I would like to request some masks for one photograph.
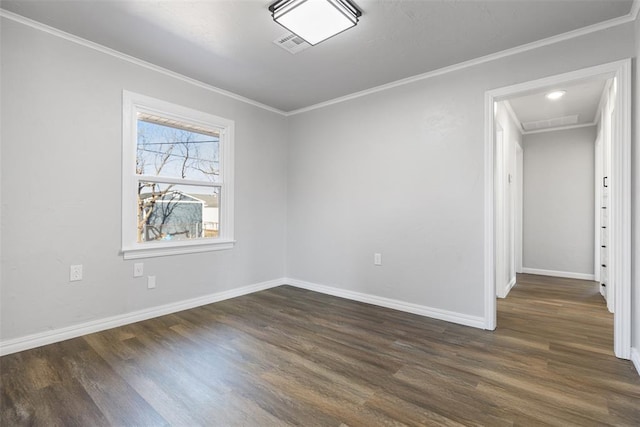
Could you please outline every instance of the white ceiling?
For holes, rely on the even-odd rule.
[[[550,87],[540,92],[519,97],[508,100],[514,112],[521,124],[529,122],[548,121],[552,122],[548,127],[554,127],[553,120],[564,117],[578,115],[577,125],[595,123],[595,117],[606,82],[605,78],[586,82],[581,82],[555,87]],[[546,98],[545,94],[557,90],[566,90],[565,96],[557,100],[550,100]]]
[[[291,111],[472,59],[629,14],[633,0],[428,0],[420,1],[398,0],[355,0],[363,15],[358,26],[320,44],[293,55],[271,43],[287,31],[271,20],[268,10],[269,0],[177,0],[173,1],[59,0],[1,0],[2,8],[228,91],[235,93],[284,111]]]

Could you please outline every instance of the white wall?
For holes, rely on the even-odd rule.
[[[516,204],[518,194],[517,183],[516,151],[518,146],[522,148],[522,135],[517,124],[508,112],[504,101],[497,103],[496,111],[496,123],[503,131],[504,151],[496,146],[496,174],[495,178],[496,184],[495,196],[496,200],[495,212],[496,216],[496,254],[500,254],[496,258],[496,290],[497,296],[504,298],[515,283],[516,277],[515,252],[516,234],[516,214],[518,210]],[[498,158],[502,154],[502,159]]]
[[[484,238],[483,233],[484,120],[483,105],[485,91],[492,89],[634,56],[634,27],[628,24],[614,28],[380,92],[291,117],[289,155],[289,183],[287,268],[289,276],[312,282],[409,302],[450,312],[483,317]],[[383,266],[373,267],[373,252],[383,253]]]
[[[594,145],[597,133],[595,126],[583,128],[525,135],[523,139],[524,145],[524,225],[523,268],[569,273],[593,275],[594,271]]]
[[[1,170],[2,218],[1,339],[5,340],[161,305],[283,277],[284,270],[286,195],[286,117],[273,113],[8,20],[2,18],[2,95],[2,164]],[[147,290],[145,280],[132,278],[133,261],[124,261],[119,253],[121,245],[121,151],[122,89],[140,93],[235,120],[236,246],[233,250],[143,260],[146,275],[157,275],[157,289]],[[72,283],[68,281],[70,264],[84,264],[84,281]]]

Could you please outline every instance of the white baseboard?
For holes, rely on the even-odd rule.
[[[39,333],[13,339],[0,341],[0,356],[34,348],[101,331],[173,313],[264,290],[284,284],[284,279],[277,279],[190,299],[115,316]]]
[[[633,363],[639,375],[640,375],[640,351],[636,348],[631,347],[631,360]]]
[[[484,318],[425,306],[368,294],[351,291],[291,278],[285,278],[285,283],[292,286],[356,301],[362,302],[428,317],[477,328],[484,329],[485,323]]]
[[[502,298],[506,298],[513,287],[515,286],[516,282],[516,277],[514,276],[507,285],[504,292],[504,295],[503,295],[499,293],[497,296],[497,297]]]
[[[549,270],[529,268],[523,267],[522,272],[528,274],[540,275],[556,277],[577,279],[594,281],[595,279],[594,274],[579,273],[560,271]]]
[[[293,286],[317,292],[362,302],[450,322],[483,329],[485,324],[484,318],[425,306],[363,293],[355,292],[290,278],[281,278],[239,288],[159,306],[52,330],[29,335],[8,340],[0,340],[0,356],[30,349],[121,326],[169,314],[217,302],[287,284]]]

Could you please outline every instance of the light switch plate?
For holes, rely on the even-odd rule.
[[[383,265],[382,264],[382,257],[381,253],[374,253],[374,265],[379,266]]]

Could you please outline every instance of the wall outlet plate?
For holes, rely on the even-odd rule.
[[[81,265],[71,265],[70,268],[69,280],[70,282],[82,280],[83,276],[83,266]]]
[[[142,263],[135,263],[134,266],[133,273],[133,277],[142,277],[144,273],[144,264]]]

